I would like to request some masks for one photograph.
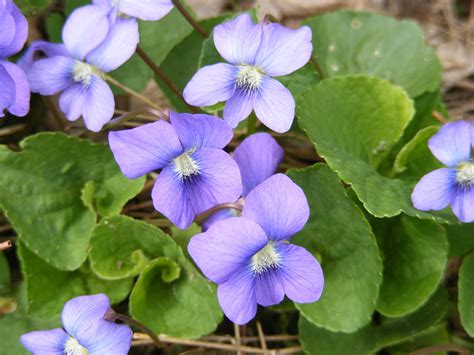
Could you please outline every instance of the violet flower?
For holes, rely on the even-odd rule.
[[[132,129],[109,133],[109,143],[115,159],[124,175],[132,179],[146,174],[157,169],[162,169],[155,183],[152,193],[152,197],[155,209],[164,215],[180,228],[186,229],[198,214],[211,208],[218,204],[237,200],[243,190],[238,166],[230,156],[222,150],[232,138],[232,129],[222,120],[214,116],[199,114],[181,114],[170,112],[170,122],[159,121]]]
[[[114,20],[118,17],[125,15],[143,20],[154,21],[161,19],[171,11],[174,5],[171,0],[93,0],[93,4],[104,6],[111,12],[112,18]]]
[[[27,49],[17,63],[26,73],[30,70],[34,63],[39,60],[56,56],[63,56],[68,57],[69,53],[64,45],[60,43],[51,43],[46,41],[40,40],[35,40],[30,43]]]
[[[45,95],[52,95],[62,92],[59,102],[60,107],[69,121],[75,121],[82,115],[86,126],[89,130],[97,132],[113,117],[115,104],[114,97],[110,88],[104,80],[104,74],[116,69],[128,60],[134,54],[138,41],[138,25],[135,19],[118,19],[112,27],[109,22],[106,9],[100,6],[89,5],[84,7],[76,9],[67,20],[64,26],[62,35],[64,44],[68,54],[57,55],[35,61],[27,72],[32,91]]]
[[[224,118],[233,128],[250,115],[253,109],[261,122],[274,131],[282,133],[289,130],[293,122],[295,110],[295,104],[292,94],[278,81],[271,78],[290,74],[305,65],[311,57],[312,49],[312,34],[309,27],[304,26],[297,30],[293,30],[276,23],[264,24],[254,24],[249,14],[243,14],[228,22],[215,27],[213,34],[215,46],[223,58],[231,64],[220,63],[203,67],[194,76],[184,89],[183,96],[189,104],[196,106],[208,106],[223,101],[227,101],[224,109]]]
[[[111,307],[108,297],[103,294],[76,297],[67,302],[64,307],[62,313],[62,318],[63,328],[58,328],[50,330],[38,331],[34,331],[21,336],[21,342],[28,351],[35,355],[55,355],[72,354],[107,355],[127,355],[130,348],[132,337],[132,331],[127,325],[119,324],[105,320],[104,316]]]
[[[262,182],[274,174],[283,158],[284,152],[282,148],[270,134],[262,132],[251,135],[243,140],[239,146],[235,149],[233,157],[239,167],[243,188],[241,200],[242,204],[246,195]],[[228,208],[219,211],[210,216],[202,225],[202,230],[207,231],[211,225],[220,220],[240,215],[236,209]]]
[[[245,201],[242,217],[235,217],[217,222],[206,232],[192,237],[188,247],[189,254],[207,278],[218,284],[218,300],[224,312],[229,319],[238,324],[246,324],[256,315],[257,304],[268,306],[280,303],[286,294],[291,300],[300,303],[309,303],[319,300],[323,289],[324,281],[322,269],[314,256],[305,249],[287,242],[292,236],[303,228],[309,216],[309,207],[303,191],[284,174],[276,174],[261,183],[248,194]]]
[[[23,117],[28,113],[30,102],[30,88],[25,74],[21,68],[15,64],[7,61],[8,57],[17,54],[23,47],[26,41],[28,33],[28,24],[26,18],[12,0],[0,0],[0,117],[4,117],[4,110],[9,111],[12,115]]]
[[[429,173],[422,178],[415,187],[412,194],[412,201],[415,207],[420,210],[440,210],[450,205],[453,212],[461,222],[474,222],[474,163],[472,159],[472,146],[474,142],[471,136],[472,127],[470,121],[458,121],[445,124],[428,142],[429,148],[435,157],[447,167],[439,169]]]

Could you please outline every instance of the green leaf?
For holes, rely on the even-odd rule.
[[[46,10],[48,6],[50,6],[53,2],[53,0],[16,0],[15,3],[25,15],[25,16],[36,15],[40,12]]]
[[[451,341],[448,333],[446,324],[441,323],[430,328],[426,330],[405,342],[404,342],[393,347],[389,350],[390,354],[396,355],[407,354],[420,349],[431,346],[443,344],[447,344]],[[438,352],[430,353],[430,355],[446,355],[446,352]]]
[[[36,318],[45,319],[53,319],[59,316],[64,305],[68,300],[77,296],[91,294],[104,293],[108,295],[112,304],[118,303],[124,300],[129,293],[134,279],[127,279],[116,281],[112,281],[100,280],[85,267],[73,272],[63,271],[56,269],[41,259],[23,245],[19,243],[19,256],[21,263],[22,272],[26,286],[28,302],[27,310],[29,315]]]
[[[414,138],[407,143],[400,151],[395,159],[394,168],[394,172],[403,177],[419,178],[428,173],[443,166],[432,154],[428,147],[428,140],[438,131],[439,127],[435,126],[429,126],[418,131]]]
[[[384,255],[384,267],[383,280],[377,304],[377,310],[386,316],[397,317],[410,313],[421,307],[436,289],[442,279],[447,259],[448,246],[444,229],[433,221],[415,219],[406,216],[392,220],[377,221],[384,224],[383,228],[379,228],[380,234],[376,232],[378,240]]]
[[[472,337],[474,337],[474,300],[473,296],[474,290],[474,253],[469,253],[463,260],[459,273],[458,289],[459,291],[459,302],[458,306],[461,323],[468,334]]]
[[[0,296],[4,296],[9,294],[11,291],[11,276],[10,269],[7,258],[5,256],[2,251],[1,253],[0,251]]]
[[[119,213],[125,203],[142,189],[145,178],[130,180],[123,176],[114,160],[109,148],[105,145],[94,144],[89,141],[56,133],[42,133],[27,138],[21,142],[22,152],[12,152],[5,146],[0,146],[0,207],[4,209],[8,217],[23,243],[48,263],[62,270],[75,270],[86,260],[90,237],[97,216],[90,204],[92,195],[94,208],[100,216],[109,216]],[[89,204],[85,204],[82,198],[87,189]]]
[[[91,4],[89,0],[65,0],[65,11],[67,15],[70,15],[76,8]]]
[[[380,77],[403,87],[412,98],[428,91],[434,91],[440,86],[441,72],[441,66],[433,50],[425,44],[423,32],[415,22],[405,20],[401,21],[388,17],[372,13],[349,11],[343,10],[308,19],[305,23],[311,27],[313,34],[314,54],[317,58],[325,77],[344,76],[350,74],[363,74]]]
[[[299,324],[299,329],[300,341],[304,349],[307,354],[356,355],[365,355],[374,353],[382,348],[400,343],[408,340],[432,326],[436,324],[443,318],[447,311],[447,290],[440,288],[425,305],[416,312],[405,317],[397,318],[382,318],[379,325],[371,324],[353,333],[341,333],[331,332],[325,329],[316,327],[316,326],[303,317],[300,317]]]
[[[166,334],[172,336],[190,338],[196,338],[214,331],[222,319],[222,313],[218,304],[214,286],[204,278],[184,256],[182,250],[176,245],[170,237],[163,237],[161,232],[155,232],[155,238],[165,240],[173,243],[173,248],[167,246],[163,248],[163,255],[150,262],[142,272],[130,296],[130,314],[158,334]],[[129,219],[127,223],[135,225],[139,222]]]
[[[199,63],[202,47],[205,40],[198,32],[193,31],[170,51],[161,65],[162,70],[171,80],[181,92],[189,81],[199,68]],[[172,105],[177,111],[184,112],[190,112],[189,107],[170,90],[159,78],[154,78],[167,97]],[[213,27],[229,17],[230,16],[221,16],[199,22],[202,27],[210,33]]]
[[[52,13],[47,17],[46,21],[46,25],[48,36],[49,41],[58,43],[62,42],[62,28],[64,24],[65,20],[64,16],[62,14],[56,13]]]
[[[40,330],[46,330],[61,327],[61,323],[59,319],[51,320],[40,320],[29,317],[26,313],[26,291],[23,287],[20,288],[18,304],[15,312],[0,317],[0,338],[1,340],[0,355],[25,355],[32,354],[24,348],[20,342],[20,336],[31,331]]]
[[[171,227],[171,234],[176,243],[181,247],[186,257],[190,257],[187,250],[187,246],[189,242],[192,237],[198,234],[202,231],[201,227],[198,224],[194,223],[185,230],[183,230],[174,226]]]
[[[453,216],[440,213],[428,213],[416,210],[412,205],[410,196],[416,181],[387,178],[378,172],[377,168],[400,137],[413,115],[414,111],[412,102],[403,90],[382,79],[360,76],[348,76],[323,80],[309,89],[303,96],[298,106],[299,124],[316,147],[318,154],[324,158],[329,166],[347,183],[351,185],[354,191],[370,213],[378,217],[391,217],[404,212],[409,215],[424,218],[445,221]]]
[[[100,278],[112,280],[138,276],[153,258],[164,255],[173,255],[177,249],[176,245],[172,238],[157,228],[147,223],[139,221],[123,216],[116,216],[104,219],[96,227],[91,238],[90,259],[90,264],[92,269]]]
[[[449,244],[449,256],[463,256],[474,250],[474,224],[470,223],[462,223],[464,224],[452,225],[445,225],[444,227],[448,238]]]
[[[323,164],[318,164],[312,167],[301,170],[290,169],[288,174],[304,191],[309,201],[311,214],[308,222],[302,232],[292,238],[292,242],[302,245],[312,252],[321,256],[322,266],[325,278],[325,284],[322,297],[319,301],[311,304],[297,304],[297,307],[306,318],[316,325],[335,331],[352,332],[369,323],[374,310],[380,284],[382,280],[382,264],[375,238],[368,223],[360,209],[354,204],[346,194],[336,174]]]

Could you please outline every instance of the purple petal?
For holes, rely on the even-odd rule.
[[[255,101],[254,107],[256,115],[263,124],[274,131],[280,133],[287,132],[291,127],[295,114],[295,103],[291,92],[278,81],[268,77],[262,77],[261,86]]]
[[[238,124],[249,116],[253,110],[255,98],[255,93],[250,92],[245,90],[237,89],[232,97],[227,101],[225,105],[223,117],[226,122],[233,128],[237,127]]]
[[[98,320],[103,320],[104,315],[111,307],[108,297],[104,294],[99,294],[95,295],[91,295],[75,297],[67,302],[64,307],[62,313],[62,323],[67,333],[77,339],[82,346],[86,346],[95,335],[96,330],[94,326]]]
[[[474,221],[474,189],[471,187],[458,187],[458,188],[451,203],[451,207],[453,212],[458,218],[462,222],[469,223]]]
[[[55,43],[51,43],[44,41],[33,41],[28,48],[21,58],[19,59],[17,63],[25,72],[29,71],[33,63],[41,59],[48,58],[55,56],[69,57],[66,47],[62,44]]]
[[[183,95],[185,99],[189,104],[197,106],[209,106],[223,101],[227,101],[234,93],[236,76],[238,72],[238,67],[224,63],[219,63],[212,65],[206,66],[198,70],[186,86],[183,92]]]
[[[273,305],[278,304],[283,300],[285,295],[283,287],[281,283],[281,278],[278,270],[271,269],[255,277],[255,291],[256,299],[257,303],[263,306],[269,306]]]
[[[248,265],[253,255],[263,248],[267,244],[268,239],[262,228],[254,222],[240,217],[235,217],[218,222],[213,225],[207,232],[196,235],[190,241],[188,245],[188,251],[194,261],[208,279],[218,284],[226,282],[236,271]]]
[[[113,132],[109,132],[109,145],[120,168],[124,175],[132,179],[139,177],[154,170],[163,168],[170,163],[172,159],[182,153],[182,147],[175,130],[169,123],[160,120],[156,122],[148,124],[132,129]]]
[[[3,67],[8,73],[11,78],[14,82],[15,86],[15,98],[13,103],[7,107],[9,112],[14,115],[19,117],[23,117],[28,113],[30,104],[30,89],[28,81],[26,76],[22,69],[15,64],[10,62],[0,62],[0,67]]]
[[[309,206],[305,195],[302,189],[289,178],[282,174],[277,174],[272,176],[260,184],[249,193],[246,198],[242,216],[255,221],[265,230],[269,238],[273,240],[279,240],[288,239],[303,228],[309,217]]]
[[[76,9],[69,17],[64,25],[62,35],[63,41],[68,51],[75,59],[82,60],[86,57],[88,53],[101,44],[105,39],[108,33],[109,29],[108,13],[107,9],[101,6],[92,5],[88,5]]]
[[[94,65],[99,68],[104,72],[109,72],[116,69],[127,61],[134,53],[138,44],[139,40],[138,24],[136,19],[131,18],[127,19],[118,18],[104,41],[87,55],[86,61]]]
[[[27,77],[30,84],[30,88],[32,92],[40,93],[42,95],[53,95],[64,90],[69,86],[73,84],[72,77],[72,73],[75,62],[73,59],[61,56],[57,56],[40,60],[34,63],[30,70],[27,73]]]
[[[247,323],[255,317],[257,308],[257,305],[254,286],[254,275],[248,267],[242,267],[241,269],[237,270],[231,278],[224,283],[219,285],[217,291],[218,299],[222,309],[227,317],[233,322],[239,325]]]
[[[174,5],[171,0],[120,0],[119,3],[118,8],[121,13],[144,20],[151,21],[155,21],[159,20],[168,14],[172,9]]]
[[[308,26],[304,26],[296,30],[290,29],[276,23],[271,23],[264,26],[261,43],[255,58],[255,65],[263,69],[266,74],[270,76],[281,76],[289,74],[302,67],[309,61],[312,51],[312,34],[311,30]]]
[[[83,109],[85,105],[85,101],[87,96],[88,87],[80,83],[75,83],[69,87],[62,93],[60,97],[59,104],[60,108],[66,117],[70,121],[74,121],[78,119],[82,116]]]
[[[113,94],[109,86],[103,80],[96,76],[93,76],[87,91],[87,95],[84,102],[83,113],[82,113],[85,124],[88,129],[95,132],[99,132],[105,124],[112,119],[115,107],[115,103]]]
[[[230,208],[225,208],[213,214],[204,221],[201,227],[202,227],[202,231],[205,232],[213,225],[219,221],[227,219],[233,217],[237,217],[241,214],[236,209]]]
[[[64,355],[64,350],[65,344],[69,337],[64,331],[63,329],[57,328],[56,329],[41,331],[36,331],[30,332],[21,336],[20,340],[24,347],[30,352],[35,355]]]
[[[245,64],[253,64],[255,56],[259,47],[262,34],[262,26],[259,24],[254,24],[251,18],[248,14],[242,14],[232,20],[220,25],[216,26],[213,31],[214,45],[224,59],[226,59],[229,63],[238,65]]]
[[[11,8],[9,11],[14,21],[14,36],[8,46],[2,46],[2,41],[0,38],[0,58],[6,58],[13,55],[18,53],[23,47],[26,41],[28,34],[28,23],[25,17],[15,3],[11,2]],[[0,16],[0,32],[3,34],[0,37],[4,37],[4,32],[6,32],[6,37],[8,37],[11,30],[4,28],[1,23],[1,13]]]
[[[84,345],[89,352],[89,355],[125,355],[129,353],[133,334],[132,330],[126,324],[117,324],[109,321],[99,320],[94,326],[95,330],[95,334],[84,343]]]
[[[15,98],[16,92],[15,83],[13,79],[5,68],[0,63],[0,82],[2,85],[2,90],[0,90],[0,117],[4,117],[3,111],[9,107],[15,102]]]
[[[456,172],[454,169],[442,168],[429,173],[421,178],[413,190],[411,197],[414,207],[420,210],[440,210],[446,207],[453,200],[455,191],[455,182]]]
[[[276,172],[278,166],[282,160],[284,155],[284,151],[281,147],[271,135],[267,133],[257,133],[246,138],[234,151],[234,159],[238,164],[241,174],[243,186],[243,196],[245,196],[254,188]]]
[[[171,112],[170,117],[171,124],[175,129],[182,144],[185,149],[200,148],[204,147],[211,148],[222,149],[229,143],[232,138],[233,134],[232,128],[224,121],[218,117],[202,114],[191,114]]]
[[[471,146],[470,123],[463,120],[460,121],[447,123],[441,127],[441,129],[429,140],[428,145],[431,151],[436,158],[448,167],[454,167],[461,162],[470,160]]]
[[[239,198],[242,191],[240,173],[237,164],[228,154],[221,150],[210,148],[202,148],[190,155],[199,167],[198,174],[182,178],[177,171],[174,162],[164,169],[159,175],[152,192],[152,198],[156,210],[163,214],[181,229],[186,229],[192,222],[196,215],[224,202],[235,201]]]
[[[0,41],[0,53],[4,54],[3,53],[3,49],[9,47],[12,43],[15,37],[16,29],[14,18],[4,6],[0,6],[0,28],[1,32]],[[2,55],[0,58],[4,58]]]
[[[286,295],[295,302],[300,303],[309,303],[317,301],[321,296],[324,285],[324,279],[323,272],[320,265],[313,255],[303,248],[295,245],[279,243],[277,248],[282,260],[279,271],[280,279]]]

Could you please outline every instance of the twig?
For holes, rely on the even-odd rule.
[[[263,350],[267,350],[268,349],[267,346],[264,333],[260,322],[257,321],[256,325],[257,325],[258,336],[259,336],[261,346]]]
[[[130,317],[116,312],[112,309],[109,309],[104,316],[104,319],[111,321],[119,320],[129,325],[130,326],[135,328],[148,335],[153,341],[158,348],[164,347],[164,345],[160,340],[155,334],[154,332],[147,327],[141,323]]]
[[[152,107],[158,110],[162,110],[162,108],[158,105],[152,101],[137,92],[130,88],[122,84],[110,76],[106,74],[106,80],[127,93],[135,97],[151,107]]]
[[[423,348],[409,353],[409,355],[420,355],[431,354],[437,352],[456,352],[459,354],[464,355],[468,355],[470,354],[469,350],[461,346],[453,344],[443,344],[439,345],[436,345]]]
[[[242,355],[242,351],[240,349],[241,344],[240,333],[240,329],[238,324],[234,323],[234,330],[235,340],[235,344],[237,348],[237,355]]]
[[[432,117],[442,124],[448,123],[447,122],[447,120],[437,111],[433,111],[432,113]]]
[[[8,241],[2,242],[0,244],[0,251],[3,251],[8,249],[12,247],[12,242],[10,240],[6,240]]]
[[[181,92],[173,82],[161,69],[148,55],[140,46],[137,46],[136,52],[140,57],[154,73],[157,76],[163,81],[180,100],[188,106],[193,113],[197,113],[201,111],[197,109],[197,108],[193,106],[188,104],[184,98]]]
[[[198,24],[194,19],[188,12],[180,2],[179,0],[173,0],[172,2],[180,12],[196,31],[200,33],[204,38],[208,38],[209,37],[209,33]]]
[[[205,220],[213,214],[221,210],[231,208],[231,209],[235,209],[241,212],[243,208],[243,205],[238,202],[234,203],[225,203],[217,205],[210,209],[203,212],[197,216],[196,215],[195,222],[199,224]]]

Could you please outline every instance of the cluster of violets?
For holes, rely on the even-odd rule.
[[[218,285],[218,300],[226,316],[236,324],[245,324],[255,317],[257,305],[268,306],[280,303],[285,296],[298,303],[316,302],[321,296],[324,283],[323,270],[313,255],[303,248],[289,243],[290,238],[303,228],[309,217],[309,206],[304,192],[287,176],[276,172],[285,152],[269,133],[258,133],[247,137],[230,156],[224,149],[233,137],[233,128],[253,112],[265,126],[277,132],[288,132],[294,119],[295,105],[292,95],[275,77],[287,75],[302,67],[309,61],[312,52],[311,31],[306,25],[295,31],[274,23],[254,23],[249,15],[244,14],[214,28],[213,35],[215,46],[226,62],[200,68],[182,93],[190,105],[207,106],[226,101],[222,118],[204,114],[170,113],[169,117],[137,128],[108,133],[110,147],[122,173],[131,180],[160,169],[152,192],[153,206],[179,228],[187,229],[200,214],[222,204],[242,207],[221,209],[203,222],[203,232],[193,237],[188,246],[189,254],[207,278]],[[60,94],[59,105],[68,120],[74,121],[82,116],[88,130],[99,131],[112,119],[115,105],[113,94],[107,83],[107,73],[117,69],[133,55],[139,42],[137,19],[158,20],[172,9],[172,2],[167,0],[98,0],[73,12],[65,23],[62,34],[63,44],[34,41],[16,65],[5,59],[21,51],[27,36],[27,21],[11,0],[0,0],[0,83],[0,115],[6,110],[19,117],[28,113],[29,91],[45,95]],[[106,318],[111,306],[105,295],[75,297],[65,305],[62,316],[64,329],[32,332],[21,336],[23,345],[34,354],[126,354],[131,346],[131,329]],[[437,170],[423,177],[413,191],[413,203],[419,210],[442,209],[449,204],[460,221],[474,221],[474,193],[470,190],[474,177],[474,165],[471,161],[472,140],[470,122],[461,121],[445,125],[429,142],[430,151],[449,168]]]

